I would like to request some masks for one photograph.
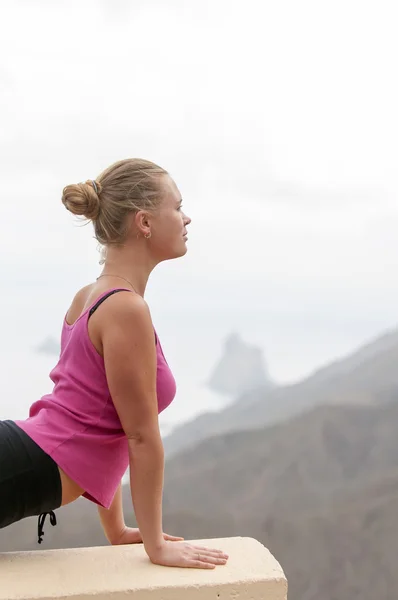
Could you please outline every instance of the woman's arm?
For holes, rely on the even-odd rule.
[[[138,525],[146,551],[152,562],[168,566],[212,568],[220,564],[225,564],[227,557],[221,551],[191,545],[184,542],[172,542],[164,539],[162,528],[162,504],[164,461],[164,451],[159,429],[157,391],[156,387],[157,363],[155,335],[148,307],[143,298],[136,294],[116,294],[110,302],[106,302],[101,312],[102,318],[99,327],[107,380],[111,396],[125,433],[128,439],[131,495]]]
[[[142,536],[139,528],[132,528],[127,526],[124,521],[123,511],[122,488],[122,484],[120,484],[114,498],[109,510],[98,505],[98,510],[100,519],[105,535],[110,543],[114,545],[133,544],[142,543]],[[167,541],[182,541],[184,538],[163,533],[163,539]]]
[[[164,543],[162,527],[162,503],[164,455],[158,420],[158,409],[156,385],[157,361],[154,331],[148,306],[141,296],[134,294],[117,294],[102,312],[101,329],[101,337],[107,380],[111,396],[128,440],[130,467],[130,480],[132,500],[137,521],[146,550],[151,555]]]
[[[118,544],[126,528],[124,520],[122,500],[122,488],[120,483],[109,510],[98,505],[98,511],[101,523],[106,537],[111,544]]]

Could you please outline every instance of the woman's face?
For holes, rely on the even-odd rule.
[[[157,210],[149,216],[148,221],[151,233],[151,237],[147,240],[152,253],[158,262],[184,256],[187,251],[186,243],[187,239],[187,226],[191,223],[191,219],[182,211],[182,202],[181,195],[176,185],[169,175],[164,175],[162,183],[162,200]]]

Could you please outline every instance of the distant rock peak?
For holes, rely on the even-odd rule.
[[[225,340],[222,354],[220,359],[215,366],[207,382],[207,386],[213,391],[231,396],[231,397],[236,398],[253,390],[260,387],[273,387],[274,385],[269,376],[262,349],[256,346],[245,343],[237,333],[231,333]]]

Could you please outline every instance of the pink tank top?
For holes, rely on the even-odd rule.
[[[128,444],[108,388],[103,357],[99,355],[89,338],[87,324],[91,314],[109,295],[121,291],[133,292],[127,289],[116,288],[106,292],[71,325],[64,320],[61,338],[61,351],[58,363],[49,375],[54,385],[52,393],[44,396],[31,406],[28,419],[15,422],[23,430],[56,462],[61,469],[85,491],[84,497],[108,509],[119,484],[129,464]],[[176,386],[174,378],[164,356],[159,340],[154,332],[157,356],[157,393],[159,414],[169,405],[175,396]]]

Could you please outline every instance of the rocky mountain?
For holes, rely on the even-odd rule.
[[[212,372],[207,383],[208,387],[212,390],[229,396],[235,398],[252,391],[260,387],[265,388],[275,387],[269,376],[261,348],[245,343],[241,340],[240,336],[236,334],[231,334],[225,341],[221,357]]]
[[[237,519],[243,512],[256,519],[283,509],[312,513],[316,507],[334,501],[334,496],[347,491],[352,485],[356,489],[398,470],[398,388],[395,401],[383,405],[319,407],[283,423],[264,429],[236,432],[206,440],[191,450],[187,450],[168,461],[166,472],[167,487],[164,498],[165,511],[180,511],[187,506],[203,516],[222,511]]]
[[[374,340],[350,355],[322,368],[296,384],[271,388],[266,385],[246,394],[222,411],[203,414],[175,429],[165,440],[166,453],[170,456],[208,437],[222,434],[231,431],[256,428],[280,422],[313,407],[341,403],[366,404],[375,402],[375,393],[379,402],[388,401],[398,386],[398,331],[394,330]]]
[[[172,459],[167,466],[166,510],[176,512],[188,504],[191,510],[201,517],[221,515],[232,519],[239,533],[257,537],[271,549],[283,566],[289,579],[289,599],[294,600],[358,600],[385,599],[396,596],[398,581],[395,559],[398,548],[398,389],[392,402],[379,402],[376,397],[374,404],[366,406],[352,405],[317,408],[281,424],[262,430],[238,432],[210,439]]]

